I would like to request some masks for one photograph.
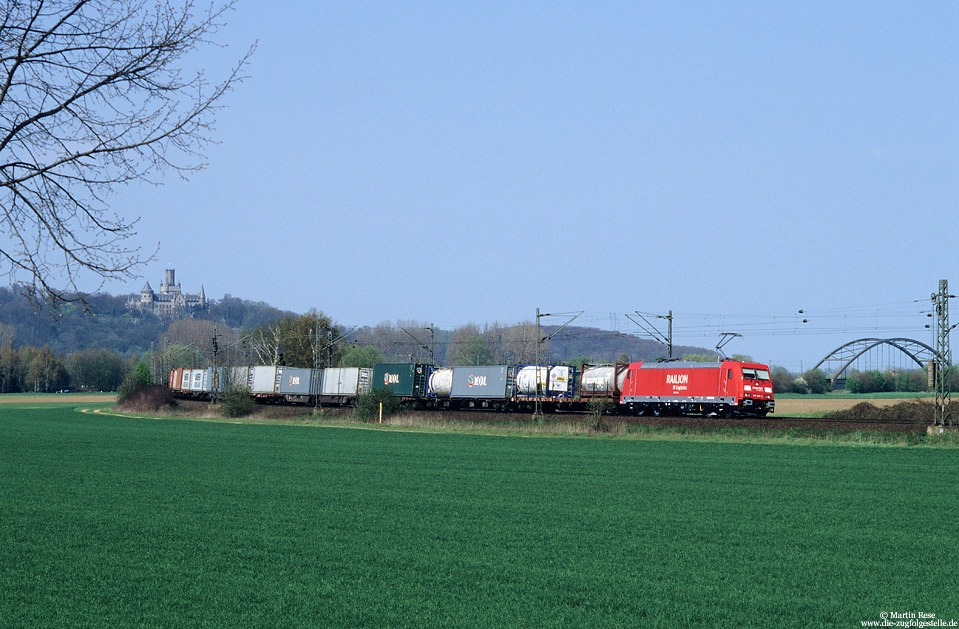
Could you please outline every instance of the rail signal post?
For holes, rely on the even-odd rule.
[[[934,422],[936,426],[953,426],[949,408],[950,394],[948,383],[948,371],[951,361],[951,355],[949,343],[949,335],[952,329],[949,323],[948,302],[953,296],[949,294],[947,279],[939,280],[939,291],[931,295],[935,313],[935,322],[936,352],[934,368],[936,404]]]

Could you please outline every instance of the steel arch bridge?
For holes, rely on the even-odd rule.
[[[848,342],[832,351],[815,365],[814,369],[827,365],[840,364],[839,368],[828,376],[833,384],[846,370],[856,360],[873,349],[883,345],[887,345],[898,350],[923,369],[930,360],[936,360],[938,356],[937,351],[923,342],[906,338],[891,338],[887,339],[871,338],[864,338]]]

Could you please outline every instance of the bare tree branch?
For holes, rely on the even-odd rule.
[[[132,242],[139,217],[122,217],[110,211],[107,199],[122,184],[153,181],[154,176],[171,171],[184,177],[202,168],[203,151],[210,144],[215,114],[224,95],[241,80],[252,46],[220,83],[210,84],[201,70],[187,75],[181,67],[186,57],[212,40],[233,4],[230,0],[198,6],[196,0],[115,2],[111,0],[6,0],[0,10],[0,224],[0,274],[25,287],[36,297],[53,303],[83,299],[78,283],[91,274],[103,281],[132,278],[154,255]]]

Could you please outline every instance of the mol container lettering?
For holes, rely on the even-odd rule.
[[[391,391],[394,396],[411,399],[423,399],[429,396],[429,383],[434,367],[428,364],[410,363],[402,363],[398,364],[379,364],[374,366],[372,374],[372,387],[377,388],[385,388]]]
[[[508,400],[513,398],[515,391],[515,367],[506,365],[499,365],[495,366],[453,367],[450,397],[465,399]]]

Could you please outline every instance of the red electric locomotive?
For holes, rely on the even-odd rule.
[[[632,363],[628,369],[620,401],[631,413],[643,415],[686,414],[717,415],[728,417],[733,415],[764,416],[774,410],[773,389],[768,366],[763,364],[724,361],[711,363],[681,362],[649,363]]]

